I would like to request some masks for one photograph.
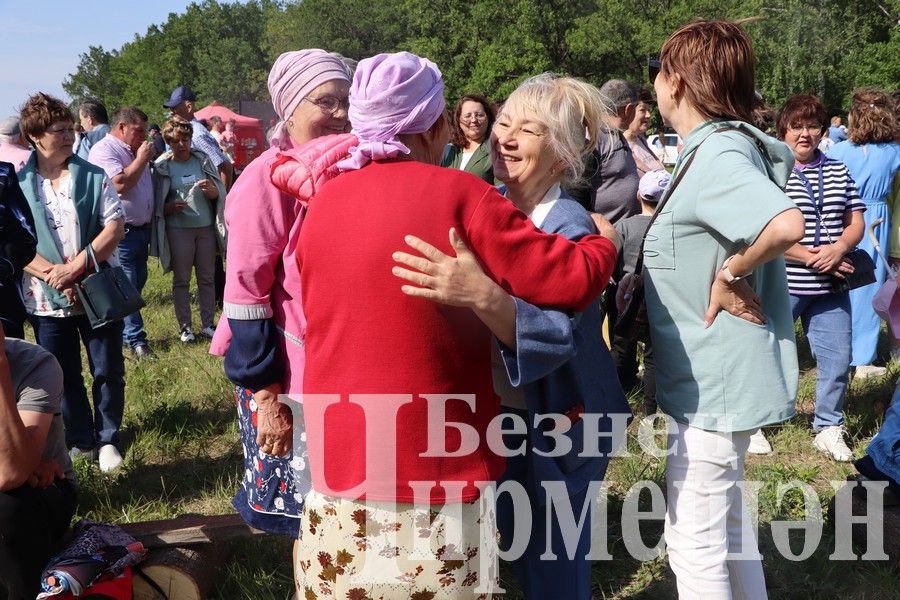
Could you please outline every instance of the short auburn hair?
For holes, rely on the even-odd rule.
[[[474,102],[481,105],[486,115],[487,121],[487,127],[485,131],[485,141],[489,138],[495,118],[495,113],[491,104],[486,97],[480,94],[466,94],[461,97],[455,107],[451,127],[451,144],[463,149],[467,144],[467,140],[460,126],[460,120],[462,112],[462,107],[465,102]]]
[[[851,106],[848,118],[849,124],[848,138],[856,145],[894,141],[898,136],[898,125],[892,98],[880,89],[874,88],[863,88],[854,92],[851,102]]]
[[[743,27],[737,23],[717,20],[698,20],[685,25],[673,33],[663,44],[660,56],[660,72],[668,78],[677,73],[682,79],[684,96],[691,106],[707,119],[718,118],[751,122],[755,95],[755,61],[751,41]]]
[[[820,133],[824,132],[829,121],[825,108],[819,99],[812,95],[796,95],[787,99],[778,115],[777,122],[777,137],[783,140],[789,127],[798,124],[802,121],[815,121],[820,127]]]
[[[173,116],[164,123],[162,130],[162,135],[165,142],[170,145],[174,142],[183,139],[191,139],[193,134],[193,127],[191,123],[177,116]]]
[[[20,131],[30,143],[34,143],[34,138],[43,135],[53,123],[68,122],[74,123],[75,119],[69,107],[62,101],[45,93],[40,92],[29,97],[20,110]]]

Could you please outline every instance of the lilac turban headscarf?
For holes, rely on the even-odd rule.
[[[359,61],[351,86],[349,117],[359,144],[350,149],[350,157],[338,163],[338,168],[344,170],[359,169],[370,161],[409,153],[410,149],[398,140],[398,135],[424,133],[434,124],[444,111],[445,103],[443,95],[444,87],[440,71],[433,62],[407,52],[381,54]]]
[[[331,80],[340,80],[350,82],[349,70],[339,55],[319,49],[307,49],[298,51],[285,52],[277,58],[269,74],[267,83],[274,108],[280,120],[272,134],[272,143],[284,147],[283,143],[287,135],[284,125],[304,98],[317,87]]]

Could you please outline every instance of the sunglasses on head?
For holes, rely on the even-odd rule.
[[[655,80],[661,69],[661,61],[658,59],[649,59],[648,64],[648,75],[650,83],[653,84]]]

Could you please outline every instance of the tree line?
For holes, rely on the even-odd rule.
[[[196,90],[201,106],[214,100],[236,109],[239,100],[269,101],[265,80],[272,62],[283,51],[315,47],[327,49],[357,60],[385,51],[407,50],[432,59],[444,72],[448,102],[466,92],[480,92],[497,101],[507,96],[525,77],[548,70],[575,75],[597,84],[615,76],[646,84],[646,59],[656,56],[664,39],[679,26],[697,18],[750,19],[744,24],[753,41],[757,59],[757,86],[768,103],[776,107],[794,93],[813,93],[820,97],[832,113],[841,112],[854,88],[871,84],[890,91],[900,87],[900,0],[300,0],[296,1],[256,0],[234,4],[204,0],[154,26],[119,48],[89,47],[62,86],[75,102],[88,97],[101,98],[108,106],[139,105],[155,118],[163,117],[162,103],[176,86],[186,82]]]

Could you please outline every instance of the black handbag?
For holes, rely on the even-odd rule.
[[[843,274],[843,277],[831,275],[831,292],[840,293],[868,285],[876,282],[875,270],[876,266],[872,257],[864,249],[854,248],[843,257],[853,264],[854,272],[849,274]],[[824,207],[824,199],[823,168],[820,164],[818,171],[818,195],[816,196],[808,179],[800,171],[795,171],[807,190],[816,213],[817,220],[816,225],[815,244],[818,244],[819,230],[823,229],[830,244],[834,243],[829,232],[822,219],[820,204]]]
[[[75,286],[76,292],[91,324],[92,328],[96,329],[134,313],[145,306],[145,302],[127,276],[121,266],[112,267],[107,264],[101,266],[98,262],[91,245],[86,246],[85,271],[88,271],[90,263],[93,263],[95,271],[83,279]]]
[[[831,288],[833,292],[844,292],[871,284],[876,282],[875,270],[876,266],[871,256],[864,249],[856,248],[845,255],[844,258],[852,262],[854,269],[853,273],[845,274],[843,278],[832,276]]]

